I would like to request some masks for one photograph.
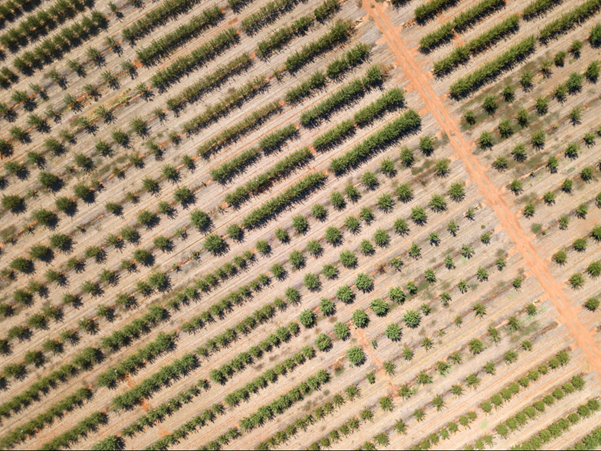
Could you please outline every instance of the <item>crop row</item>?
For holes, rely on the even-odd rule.
[[[404,91],[398,88],[394,88],[384,93],[381,97],[374,102],[358,111],[354,116],[352,120],[346,120],[341,122],[336,126],[316,138],[313,142],[313,147],[318,151],[323,151],[337,144],[353,131],[355,126],[361,127],[370,123],[376,118],[385,112],[390,111],[404,104]]]
[[[527,21],[533,20],[543,15],[551,9],[561,3],[561,0],[536,0],[523,9],[522,16]]]
[[[21,56],[14,59],[13,66],[20,72],[24,74],[29,74],[35,69],[42,67],[57,59],[70,49],[80,45],[92,36],[97,34],[101,30],[107,27],[107,20],[106,16],[97,11],[92,11],[91,16],[83,16],[80,22],[71,25],[61,29],[61,32],[52,37],[45,40],[31,51],[24,52]]]
[[[495,59],[485,64],[475,71],[468,75],[459,79],[450,86],[450,94],[452,98],[459,99],[467,96],[477,90],[483,85],[494,79],[502,73],[524,59],[534,51],[536,43],[536,37],[530,36],[519,43],[513,46],[506,52]]]
[[[419,5],[414,11],[415,19],[419,24],[423,24],[436,16],[443,11],[455,5],[459,0],[431,0],[426,3]],[[395,0],[398,2],[400,0]]]
[[[560,387],[555,388],[550,394],[535,402],[525,408],[520,412],[496,426],[495,430],[498,435],[505,439],[511,433],[524,426],[546,410],[546,406],[551,406],[557,401],[561,400],[567,395],[573,394],[574,392],[583,390],[585,386],[585,381],[580,375],[572,377],[570,381],[565,383]],[[530,379],[526,377],[523,383],[528,384]],[[493,437],[489,436],[486,441],[488,441]]]
[[[158,70],[151,78],[151,82],[154,87],[159,89],[163,89],[176,82],[183,76],[195,68],[203,64],[228,48],[238,41],[238,36],[234,28],[228,28],[210,41],[201,45],[195,49],[188,55],[179,57],[164,69]]]
[[[488,400],[483,402],[479,407],[487,414],[491,412],[494,406],[500,408],[505,403],[509,401],[520,393],[521,388],[527,388],[530,384],[535,382],[549,373],[549,368],[554,369],[564,366],[569,362],[569,355],[566,351],[562,351],[546,363],[539,365],[537,368],[529,370],[527,374],[519,379],[519,382],[512,382],[506,386]],[[432,434],[427,438],[419,442],[416,446],[420,449],[427,450],[436,445],[439,439],[445,440],[455,433],[459,430],[457,422],[452,422],[447,424],[444,428]],[[459,425],[463,426],[469,429],[469,424],[478,417],[476,411],[469,411],[465,414],[460,416],[458,421]],[[487,374],[495,374],[488,371],[488,363],[484,369]]]
[[[448,41],[452,38],[454,33],[461,33],[474,24],[497,11],[506,5],[504,0],[484,0],[473,7],[461,13],[450,22],[440,27],[433,32],[421,38],[419,42],[419,51],[426,53]]]
[[[574,9],[564,14],[559,18],[548,24],[539,32],[541,42],[546,43],[551,40],[556,39],[561,35],[567,32],[576,26],[584,22],[591,17],[597,14],[601,9],[601,0],[589,0]]]
[[[259,194],[268,188],[275,181],[293,171],[307,164],[312,157],[311,151],[306,147],[294,152],[275,164],[274,167],[253,178],[253,180],[248,182],[244,185],[237,188],[233,192],[226,194],[225,201],[229,204],[237,208],[251,196]]]
[[[47,411],[36,416],[33,420],[10,432],[0,439],[0,446],[4,449],[9,449],[31,437],[47,426],[53,423],[58,419],[62,417],[67,413],[91,398],[93,394],[91,390],[87,388],[80,388],[73,394],[66,397],[51,407]]]
[[[259,76],[251,80],[241,87],[229,93],[221,100],[216,104],[208,106],[205,111],[189,120],[182,125],[182,130],[186,133],[190,134],[196,132],[221,116],[244,100],[267,86],[269,82],[268,78],[264,76]]]
[[[330,168],[335,174],[340,175],[360,165],[374,153],[402,137],[415,132],[421,127],[421,118],[415,111],[409,110],[400,117],[388,124],[381,130],[373,134],[361,143],[357,145],[351,150],[339,157],[332,159],[330,164]]]
[[[264,203],[259,207],[253,210],[242,219],[242,227],[249,229],[257,228],[276,215],[293,204],[305,198],[312,192],[320,187],[325,181],[327,176],[321,173],[313,173],[305,177],[282,193],[274,198]]]
[[[247,33],[251,34],[259,30],[272,22],[284,12],[294,6],[297,2],[297,0],[273,0],[268,3],[255,12],[244,18],[241,22],[242,29]]]
[[[122,36],[131,43],[147,34],[157,27],[163,25],[168,21],[174,19],[178,16],[187,12],[201,0],[166,0],[158,7],[148,12],[140,19],[122,30]]]
[[[597,398],[592,398],[586,403],[580,406],[566,417],[554,422],[524,443],[512,447],[512,449],[519,450],[524,450],[539,449],[544,445],[558,438],[566,432],[575,424],[590,417],[601,409],[601,401]]]
[[[300,36],[306,32],[308,28],[312,26],[317,17],[319,11],[323,8],[323,20],[331,16],[338,10],[339,5],[337,0],[326,0],[320,7],[315,9],[311,14],[301,17],[293,22],[291,25],[282,27],[271,33],[268,37],[257,44],[257,53],[262,58],[267,58],[280,49],[295,37]]]
[[[178,95],[167,100],[167,108],[171,110],[179,110],[184,104],[194,102],[201,94],[210,89],[214,89],[230,77],[246,69],[251,63],[249,55],[244,53],[226,64],[217,68],[214,72],[205,76],[186,88]]]
[[[279,102],[274,101],[252,112],[239,122],[221,131],[218,136],[201,145],[196,152],[201,156],[206,157],[258,126],[271,115],[279,111],[281,107]]]
[[[367,71],[365,76],[360,79],[356,79],[343,86],[337,91],[319,104],[301,114],[300,123],[306,127],[311,127],[315,125],[349,103],[366,94],[371,89],[382,84],[385,74],[383,70],[377,66],[371,66]]]
[[[334,395],[331,401],[327,401],[314,408],[312,411],[294,420],[294,422],[285,428],[278,431],[268,438],[257,445],[254,449],[261,450],[277,449],[276,447],[286,442],[298,433],[299,430],[306,430],[309,425],[314,424],[323,419],[329,414],[332,414],[336,409],[341,407],[348,402],[352,402],[362,396],[359,387],[355,385],[350,385],[339,393]],[[348,434],[356,429],[355,424],[349,421],[344,425],[339,428],[340,432],[344,435]]]
[[[330,31],[320,38],[304,46],[286,59],[285,64],[287,70],[293,73],[299,70],[319,55],[334,48],[335,46],[347,41],[354,29],[353,23],[349,21],[338,21],[330,30]]]
[[[26,45],[29,40],[33,41],[40,36],[48,34],[52,30],[66,21],[74,17],[80,11],[86,7],[86,3],[82,0],[60,0],[46,10],[39,11],[30,16],[15,27],[0,35],[0,44],[11,49],[15,49],[22,45]]]
[[[153,42],[147,47],[136,51],[136,56],[143,65],[148,66],[169,55],[172,51],[208,28],[216,25],[223,17],[223,13],[218,6],[214,6],[191,18],[189,22],[180,26],[174,31]]]
[[[291,138],[297,133],[297,127],[293,123],[272,133],[259,141],[259,145],[244,152],[240,155],[224,163],[211,171],[211,177],[219,183],[225,183],[238,174],[243,171],[245,167],[253,163],[262,151],[267,154],[277,149],[286,141]]]
[[[37,7],[41,2],[41,0],[9,0],[0,4],[0,27],[4,26],[7,21],[11,22],[25,13]]]
[[[330,381],[330,376],[328,372],[320,369],[314,376],[310,376],[306,381],[302,382],[286,394],[281,396],[278,400],[274,401],[269,405],[263,406],[258,409],[257,413],[250,415],[252,419],[256,421],[265,422],[284,412],[294,404],[301,401],[311,393]],[[172,434],[163,437],[146,448],[149,450],[165,450],[171,445],[177,443],[199,427],[202,427],[207,421],[200,416],[196,416],[186,423]],[[242,432],[236,428],[226,431],[220,439],[221,443],[227,442],[232,439],[238,437],[247,430],[241,423]],[[259,417],[261,420],[255,420]]]
[[[513,15],[506,19],[501,23],[496,25],[476,38],[463,45],[456,48],[446,57],[434,63],[433,72],[435,76],[440,77],[449,73],[455,69],[460,65],[466,63],[473,56],[489,48],[497,42],[518,31],[519,27],[519,15]]]

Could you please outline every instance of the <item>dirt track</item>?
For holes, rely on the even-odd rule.
[[[410,50],[405,45],[385,12],[386,4],[363,0],[363,6],[383,34],[384,39],[395,55],[397,64],[401,67],[411,82],[411,86],[416,90],[425,103],[427,110],[431,113],[448,136],[456,155],[464,162],[467,171],[488,203],[492,207],[503,227],[507,230],[517,249],[523,255],[528,268],[537,279],[559,312],[561,321],[568,326],[577,343],[586,353],[591,369],[601,375],[601,350],[597,347],[589,330],[585,328],[567,298],[562,287],[551,275],[546,263],[538,253],[517,220],[505,202],[501,194],[488,177],[485,169],[471,151],[472,146],[463,136],[456,120],[451,116],[440,97],[436,95],[430,84],[428,75],[421,71]]]

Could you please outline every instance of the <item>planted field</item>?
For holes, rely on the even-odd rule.
[[[381,2],[262,0],[132,2],[10,1],[0,4],[0,323],[0,447],[4,449],[374,449],[593,448],[601,446],[601,331],[599,279],[601,272],[600,95],[601,1],[534,1],[530,3],[488,0]]]

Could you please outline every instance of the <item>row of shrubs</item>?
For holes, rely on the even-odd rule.
[[[125,325],[120,329],[113,331],[110,335],[106,335],[101,338],[100,343],[101,348],[108,352],[115,352],[128,345],[133,341],[148,333],[159,324],[169,318],[169,314],[165,308],[156,304],[150,305],[147,312],[130,323]],[[123,302],[118,294],[117,304]]]
[[[230,312],[232,308],[239,305],[253,297],[253,291],[257,292],[270,283],[269,277],[262,273],[258,277],[248,284],[232,290],[228,294],[223,296],[217,301],[210,305],[206,310],[190,319],[180,326],[183,333],[192,333],[199,330],[209,323],[224,318],[226,313]],[[246,326],[252,324],[251,320],[247,318],[244,322],[238,323],[235,328],[241,333],[246,330]],[[272,313],[270,308],[263,312],[255,313],[255,318],[265,318],[264,312]]]
[[[228,204],[233,205],[236,209],[252,195],[256,195],[264,191],[269,188],[273,182],[308,163],[312,156],[311,152],[306,147],[292,153],[276,163],[272,168],[255,177],[244,185],[237,188],[232,192],[226,195],[225,200]]]
[[[306,197],[321,186],[326,181],[327,175],[320,173],[314,173],[305,177],[300,181],[273,199],[268,201],[245,216],[242,221],[242,227],[248,229],[253,229],[261,225],[278,214],[285,209]]]
[[[274,101],[252,112],[239,122],[221,131],[217,136],[202,144],[197,150],[199,156],[206,157],[258,126],[271,115],[279,111],[281,107],[279,102]]]
[[[314,391],[330,381],[330,375],[324,370],[320,370],[316,375],[310,377],[289,392],[273,402],[269,405],[261,407],[255,414],[251,415],[245,423],[249,427],[245,430],[249,430],[251,424],[257,426],[288,409],[294,403],[299,402]],[[223,413],[224,409],[220,403],[215,405],[196,416],[172,433],[163,437],[151,445],[146,449],[157,450],[167,449],[172,444],[184,439],[190,433],[205,425],[208,421],[213,421],[214,417]],[[241,432],[236,428],[231,428],[217,439],[211,446],[221,443],[226,443],[240,436]]]
[[[205,111],[184,123],[182,127],[183,131],[187,133],[191,133],[205,126],[222,115],[260,89],[263,89],[270,81],[264,76],[258,76],[245,84],[241,87],[229,93],[222,100],[215,104],[207,107]]]
[[[363,63],[370,55],[370,47],[363,43],[359,43],[339,57],[334,59],[326,68],[326,74],[328,78],[335,80],[339,78],[353,68]]]
[[[195,16],[187,23],[179,27],[174,31],[153,42],[147,47],[136,52],[136,56],[143,65],[148,66],[156,62],[156,61],[169,55],[172,51],[208,28],[216,25],[223,18],[223,13],[217,5],[204,11],[199,15]]]
[[[47,451],[62,449],[69,449],[74,444],[78,442],[81,438],[86,437],[91,433],[97,430],[100,425],[108,424],[108,415],[103,412],[95,412],[77,423],[72,429],[56,437],[42,445],[41,449]]]
[[[332,401],[328,401],[315,408],[310,412],[297,419],[291,424],[273,434],[267,439],[258,444],[256,449],[261,450],[266,450],[275,449],[280,445],[286,442],[290,439],[295,436],[299,429],[305,429],[308,425],[313,424],[322,419],[329,413],[335,412],[336,408],[342,407],[347,401],[352,401],[361,396],[359,389],[356,385],[350,385],[344,389],[344,391],[333,396]],[[345,429],[343,425],[338,430],[343,434],[347,434],[352,430],[351,426]]]
[[[8,30],[0,36],[0,44],[6,47],[14,49],[26,44],[29,40],[33,41],[38,37],[47,34],[54,29],[68,20],[74,17],[87,6],[85,0],[60,0],[47,9],[38,11],[29,16],[15,27]]]
[[[292,39],[305,34],[309,27],[311,27],[315,20],[325,20],[336,12],[339,8],[339,4],[337,0],[325,0],[325,2],[313,11],[313,13],[301,17],[288,26],[281,27],[262,41],[257,44],[257,54],[262,58],[267,58],[279,50]]]
[[[588,19],[599,12],[601,8],[601,0],[589,0],[574,9],[546,25],[540,31],[539,36],[540,40],[544,43],[557,38]]]
[[[288,126],[281,128],[274,132],[263,138],[259,142],[259,147],[264,153],[268,154],[276,150],[288,140],[295,136],[297,132],[297,127],[293,124],[288,125]]]
[[[219,349],[229,344],[238,338],[238,333],[235,329],[239,329],[241,334],[245,331],[252,330],[270,319],[276,314],[276,304],[268,304],[256,310],[238,323],[240,327],[236,326],[232,329],[228,329],[223,333],[209,339],[202,348],[196,351],[201,355],[206,356]],[[213,314],[210,309],[191,319],[180,326],[182,331],[188,333],[194,333],[201,328],[208,322],[214,320]],[[240,290],[238,290],[238,296],[233,299],[229,297],[222,298],[228,305],[230,309],[234,306],[244,301],[248,297],[240,294]],[[222,301],[218,307],[223,307]],[[215,316],[219,317],[218,312]]]
[[[586,403],[581,405],[566,417],[554,422],[527,441],[519,445],[515,445],[512,449],[521,450],[528,450],[541,449],[542,445],[550,442],[556,439],[565,433],[575,424],[590,417],[595,413],[601,409],[601,403],[598,398],[593,398]]]
[[[131,25],[122,29],[122,34],[123,38],[131,43],[147,34],[157,27],[162,25],[182,14],[188,11],[197,4],[200,3],[200,0],[166,0],[156,8],[148,12],[141,18],[136,21]]]
[[[35,69],[39,69],[53,61],[57,60],[66,52],[80,45],[85,41],[107,27],[108,23],[106,16],[97,11],[92,11],[90,16],[85,16],[78,22],[62,28],[60,32],[45,40],[31,51],[27,51],[13,60],[13,67],[23,74],[28,74]]]
[[[309,96],[314,92],[324,87],[327,81],[326,77],[335,80],[353,68],[359,65],[368,58],[371,49],[366,45],[362,43],[358,44],[338,58],[331,62],[326,69],[326,74],[320,71],[317,71],[304,81],[295,87],[286,92],[284,99],[289,103],[297,103]]]
[[[349,39],[354,29],[352,21],[338,21],[324,36],[302,47],[303,48],[287,58],[285,62],[286,69],[292,73],[297,71],[314,59],[315,57],[332,49],[336,46],[345,42]]]
[[[27,12],[31,11],[41,3],[41,0],[10,0],[3,2],[0,6],[0,27],[4,26],[5,22],[9,21],[10,22],[21,16]]]
[[[462,64],[466,63],[473,56],[489,48],[497,42],[518,31],[519,27],[519,15],[513,15],[504,20],[476,38],[463,45],[457,47],[446,57],[434,63],[433,70],[434,75],[439,77],[448,74]]]
[[[183,107],[184,104],[196,101],[202,93],[215,88],[229,78],[246,69],[251,64],[251,60],[248,54],[244,53],[226,64],[219,67],[212,73],[205,76],[186,88],[178,95],[167,100],[167,108],[171,110],[177,110]]]
[[[434,31],[421,38],[419,42],[419,50],[425,53],[429,52],[439,46],[451,40],[454,33],[462,33],[467,29],[505,6],[505,0],[484,0],[466,11],[462,12],[450,22],[440,27]]]
[[[195,68],[200,66],[221,53],[239,40],[235,28],[228,28],[208,42],[201,45],[192,51],[189,55],[179,57],[172,63],[164,69],[158,70],[151,78],[152,85],[156,88],[163,89],[176,82],[183,76],[187,74]]]
[[[426,450],[430,449],[436,445],[440,439],[446,440],[459,431],[458,423],[466,428],[477,419],[477,415],[476,411],[469,411],[459,417],[457,421],[450,422],[443,428],[430,435],[425,439],[415,444],[413,448]],[[541,374],[547,374],[548,370],[547,365],[541,365],[538,370],[532,370],[528,373],[529,377],[520,378],[520,383],[512,383],[505,387],[497,394],[492,397],[496,399],[508,400],[513,396],[520,392],[520,387],[528,387],[530,382],[538,380]],[[487,413],[492,412],[492,405],[490,401],[486,401],[479,406]],[[490,370],[494,369],[494,362],[490,362],[482,369],[488,374],[496,374]],[[480,381],[475,372],[467,378],[469,386],[469,379],[476,375],[476,380]],[[515,360],[510,361],[503,359],[509,364],[514,363]],[[512,353],[517,357],[516,351],[508,351],[508,353]],[[492,369],[487,367],[492,364]],[[489,327],[489,334],[492,332]]]
[[[0,405],[0,417],[8,418],[14,413],[20,412],[23,408],[28,406],[42,394],[45,394],[59,383],[67,380],[83,370],[87,370],[97,364],[103,356],[100,350],[92,347],[87,347],[74,356],[71,363],[64,364],[59,368],[48,375],[36,381],[25,391]]]
[[[381,130],[373,134],[368,138],[343,155],[332,160],[330,164],[330,168],[335,174],[339,175],[358,166],[376,152],[395,141],[406,135],[417,131],[421,125],[421,118],[415,111],[409,110],[400,117],[388,124]]]
[[[217,168],[214,169],[210,172],[212,179],[220,183],[225,183],[227,182],[240,173],[248,166],[255,162],[260,154],[260,150],[258,147],[254,147],[245,151],[240,155],[225,162]]]
[[[431,0],[426,3],[419,6],[414,10],[415,19],[419,24],[423,24],[435,17],[443,11],[455,5],[459,0]]]
[[[121,328],[115,331],[109,336],[102,337],[100,341],[100,348],[89,347],[77,354],[73,359],[71,364],[66,364],[50,375],[35,383],[22,394],[0,407],[1,415],[10,416],[10,410],[16,410],[5,406],[14,405],[18,411],[20,405],[28,405],[31,399],[38,397],[40,392],[45,393],[49,387],[53,387],[61,382],[65,382],[76,375],[82,370],[87,370],[93,367],[98,362],[104,358],[103,349],[107,352],[115,352],[124,346],[128,345],[143,334],[147,334],[162,321],[168,318],[167,312],[162,306],[152,305],[147,313]],[[150,344],[149,350],[156,349],[156,344]],[[128,364],[130,365],[138,361],[134,359]],[[163,343],[166,341],[162,339],[156,343]],[[66,337],[70,334],[64,334],[60,337]],[[148,351],[142,351],[141,357]]]
[[[241,28],[247,33],[254,33],[272,22],[283,13],[287,11],[296,4],[298,0],[273,0],[265,5],[255,12],[249,15],[241,21]]]
[[[160,370],[141,382],[135,387],[114,398],[112,404],[116,410],[129,409],[140,403],[143,398],[147,398],[155,392],[168,385],[174,380],[187,374],[198,367],[199,363],[197,358],[194,354],[188,353],[181,358],[168,365],[162,366]]]
[[[377,66],[371,66],[367,71],[365,77],[351,81],[326,99],[314,107],[302,113],[300,119],[301,124],[306,127],[314,126],[320,121],[327,118],[334,112],[367,93],[369,89],[382,84],[384,76],[383,71]]]
[[[176,333],[172,332],[168,334],[161,332],[154,341],[139,349],[133,354],[121,361],[115,366],[110,367],[104,373],[100,374],[96,381],[99,386],[112,388],[129,373],[134,373],[147,363],[155,359],[163,353],[171,350],[175,348]]]
[[[243,401],[249,398],[251,394],[257,393],[261,389],[267,387],[268,384],[277,382],[278,378],[294,370],[298,365],[302,365],[309,359],[313,359],[317,351],[311,346],[305,346],[301,351],[296,353],[279,364],[265,371],[243,387],[225,396],[225,403],[227,406],[234,407],[238,405]],[[211,379],[220,384],[224,384],[228,379],[236,370],[227,363],[218,369],[211,371]],[[247,364],[251,364],[253,360],[251,358],[247,360]],[[248,358],[251,355],[247,354]]]
[[[386,112],[401,106],[404,104],[404,90],[397,88],[393,88],[385,93],[376,101],[356,112],[353,119],[340,122],[338,125],[319,136],[313,141],[313,146],[316,150],[321,151],[325,150],[337,144],[348,135],[354,131],[354,127],[358,126],[362,127],[370,123],[376,118]]]
[[[247,150],[240,155],[222,164],[211,171],[211,177],[216,181],[220,183],[224,183],[243,171],[246,167],[254,162],[258,157],[260,152],[270,153],[278,148],[297,133],[297,128],[293,123],[276,131],[261,139],[258,146]]]
[[[47,426],[53,424],[55,420],[60,419],[67,413],[80,406],[86,401],[92,398],[93,392],[87,388],[80,388],[73,394],[66,397],[51,407],[45,412],[37,415],[35,418],[11,431],[0,439],[0,447],[3,449],[9,449],[35,435]]]
[[[324,370],[319,370],[314,376],[310,376],[305,382],[302,382],[292,389],[269,404],[259,407],[256,412],[240,420],[240,426],[243,432],[250,431],[273,419],[287,410],[295,404],[301,401],[324,385],[330,382],[331,378],[330,374]]]
[[[221,415],[224,411],[223,405],[219,404],[214,404],[212,407],[205,409],[193,417],[171,433],[162,437],[144,449],[149,450],[168,450],[171,445],[175,444],[184,439],[190,434],[206,424],[214,421],[217,415]],[[237,428],[233,428],[229,431],[235,431],[232,436],[237,436]]]
[[[453,99],[461,99],[471,94],[485,84],[493,80],[505,71],[509,69],[535,51],[536,37],[530,36],[519,43],[511,47],[508,51],[482,66],[477,70],[453,83],[450,88],[450,94]]]
[[[561,3],[562,0],[535,0],[522,10],[522,16],[527,21],[533,20],[541,16],[556,6]]]
[[[551,406],[557,401],[562,400],[565,396],[581,390],[585,387],[585,380],[578,375],[573,377],[570,381],[565,383],[560,387],[558,387],[549,395],[527,407],[525,409],[496,426],[495,430],[501,437],[506,438],[511,433],[524,426],[539,415],[545,412],[547,406]]]
[[[156,407],[149,409],[146,413],[120,431],[123,437],[132,437],[138,433],[142,432],[147,427],[151,427],[160,422],[167,417],[172,415],[184,406],[192,402],[198,396],[202,393],[202,390],[208,387],[207,379],[201,379],[196,385],[180,392],[179,394],[168,401]],[[101,444],[107,439],[104,440],[94,445],[93,449],[115,449],[101,446]]]

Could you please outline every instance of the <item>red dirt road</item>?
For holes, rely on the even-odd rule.
[[[585,352],[591,369],[601,376],[601,351],[597,346],[591,333],[584,326],[578,317],[576,311],[567,298],[563,286],[552,277],[546,263],[538,253],[500,193],[488,176],[485,168],[471,151],[472,146],[461,133],[458,123],[447,110],[442,99],[434,91],[429,81],[429,75],[423,72],[385,12],[386,5],[372,0],[362,0],[364,8],[382,33],[384,39],[396,58],[396,62],[410,81],[411,85],[418,93],[425,103],[426,107],[449,137],[450,143],[456,154],[463,162],[467,171],[488,203],[493,209],[501,224],[507,231],[518,251],[523,257],[530,271],[536,278],[559,312],[559,321],[567,325],[578,346]]]

